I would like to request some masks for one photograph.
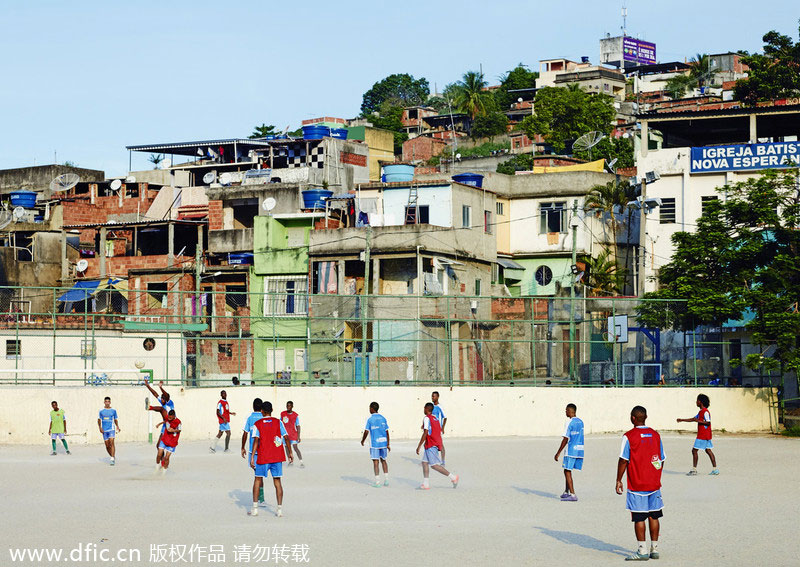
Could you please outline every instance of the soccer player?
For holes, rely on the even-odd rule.
[[[286,446],[287,453],[291,453],[293,447],[299,462],[300,468],[304,468],[301,453],[298,446],[300,442],[300,426],[299,415],[293,411],[293,402],[289,400],[286,404],[286,411],[281,412],[281,420],[287,432],[290,443]],[[292,466],[292,461],[290,458],[289,466]]]
[[[158,383],[162,394],[158,394],[149,383],[149,379],[145,377],[145,385],[150,392],[158,399],[162,407],[168,411],[170,410],[174,410],[174,403],[171,399],[169,393],[166,392],[163,387],[163,380]],[[161,436],[165,432],[166,424],[162,425]],[[160,442],[160,435],[159,440]]]
[[[51,455],[56,455],[56,440],[60,439],[65,449],[67,455],[71,454],[69,450],[65,436],[67,433],[67,424],[65,414],[63,409],[59,409],[57,401],[52,401],[51,404],[52,410],[50,413],[50,418],[49,433],[51,437],[52,450]]]
[[[622,477],[627,471],[627,489],[626,508],[630,511],[638,546],[637,552],[627,557],[628,561],[642,561],[659,558],[658,543],[663,504],[661,493],[661,478],[665,456],[662,442],[659,433],[646,426],[647,412],[643,406],[636,406],[632,409],[630,418],[634,428],[624,434],[618,465],[616,483],[616,493],[621,495],[623,491]],[[649,524],[651,542],[650,553],[647,550],[645,521]]]
[[[698,450],[705,450],[709,457],[712,465],[712,470],[708,475],[719,475],[715,457],[713,451],[711,423],[710,413],[708,409],[710,405],[710,400],[708,396],[700,393],[697,397],[696,404],[699,409],[698,414],[692,418],[678,418],[677,422],[697,422],[697,436],[692,451],[692,456],[693,462],[692,469],[686,474],[689,476],[697,476]]]
[[[160,466],[163,473],[169,466],[170,457],[176,450],[181,431],[181,421],[177,418],[174,408],[167,411],[164,407],[154,406],[150,406],[149,410],[159,412],[164,420],[164,431],[161,436],[158,443],[158,450],[156,460],[157,467]]]
[[[115,466],[115,425],[116,427],[116,433],[120,431],[116,409],[111,408],[111,397],[104,397],[104,408],[99,411],[98,423],[98,427],[104,441],[106,449],[110,457],[110,465]]]
[[[436,471],[448,477],[451,481],[453,488],[457,487],[459,480],[459,476],[451,473],[443,467],[443,463],[440,457],[440,452],[442,443],[441,436],[441,425],[439,421],[433,413],[434,407],[433,403],[429,402],[424,405],[424,418],[422,428],[423,432],[419,443],[416,449],[416,454],[420,454],[420,449],[424,443],[425,451],[422,458],[423,478],[423,483],[419,488],[422,490],[430,490],[429,479],[429,469],[432,468]]]
[[[255,398],[253,401],[253,411],[247,419],[243,429],[241,451],[242,458],[246,458],[248,466],[250,462],[250,456],[253,450],[254,439],[250,434],[250,433],[255,422],[263,417],[261,412],[262,402],[261,398]],[[263,484],[259,490],[258,501],[259,505],[264,502]],[[247,443],[249,435],[249,444]]]
[[[445,433],[445,427],[447,420],[445,413],[439,403],[439,391],[434,391],[431,395],[431,400],[434,405],[433,415],[438,419],[441,425],[441,431],[442,437]],[[442,467],[445,463],[445,447],[442,440],[441,447],[441,455]]]
[[[389,486],[389,481],[388,464],[386,460],[390,451],[390,439],[388,425],[386,420],[379,412],[379,404],[376,402],[371,402],[369,406],[370,416],[366,422],[365,429],[362,436],[361,445],[363,446],[368,434],[370,435],[370,456],[372,460],[375,477],[374,487],[381,487],[379,469],[379,461],[383,468],[384,476],[383,486]]]
[[[282,465],[286,458],[291,462],[293,458],[291,452],[284,449],[288,446],[288,434],[281,420],[271,417],[273,409],[271,402],[265,400],[262,405],[262,418],[256,421],[251,432],[251,436],[258,440],[250,457],[250,465],[255,471],[255,477],[253,487],[253,508],[248,514],[253,516],[258,515],[258,496],[264,480],[271,473],[276,493],[277,508],[276,517],[282,517],[282,510],[283,490],[281,481],[282,473]]]
[[[562,466],[564,470],[565,480],[565,491],[561,496],[561,501],[578,501],[577,497],[575,493],[572,474],[572,470],[581,470],[582,468],[584,453],[584,425],[581,419],[576,416],[576,405],[571,403],[566,406],[566,411],[567,420],[562,440],[559,448],[553,459],[557,462],[562,451],[566,446],[566,450]]]
[[[236,415],[235,412],[230,412],[226,391],[222,390],[220,394],[221,399],[219,401],[215,412],[219,422],[219,430],[213,445],[209,448],[212,453],[216,452],[219,439],[222,437],[223,433],[226,435],[224,452],[229,452],[229,446],[231,434],[230,425],[230,415]]]

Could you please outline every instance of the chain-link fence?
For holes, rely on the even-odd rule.
[[[754,387],[782,383],[777,374],[753,372],[734,362],[762,349],[751,344],[744,327],[698,328],[688,333],[638,326],[636,317],[639,299],[623,298],[416,296],[306,294],[304,290],[268,293],[248,293],[246,286],[221,284],[199,290],[155,282],[131,290],[125,281],[110,279],[104,282],[81,282],[70,288],[0,288],[0,331],[5,341],[5,358],[0,358],[0,384],[136,384],[142,381],[142,371],[152,371],[155,379],[188,386],[245,384],[306,385],[562,385],[615,387],[632,386],[712,385]],[[662,312],[667,323],[685,315],[682,301],[642,304]]]

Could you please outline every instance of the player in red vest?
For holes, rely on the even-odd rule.
[[[277,508],[275,516],[282,517],[282,510],[283,490],[281,481],[282,473],[282,465],[287,456],[285,448],[288,443],[288,436],[285,428],[280,419],[271,416],[273,408],[269,401],[264,401],[261,409],[263,418],[256,421],[251,430],[251,436],[255,439],[249,465],[255,470],[255,477],[253,487],[253,504],[252,509],[248,514],[253,516],[258,515],[258,506],[259,494],[264,479],[271,473],[276,493]],[[288,452],[288,460],[292,462],[292,454]]]
[[[218,442],[224,432],[226,436],[225,441],[225,453],[229,452],[229,446],[231,434],[230,425],[230,416],[235,415],[235,412],[230,412],[226,391],[222,390],[220,393],[221,398],[218,403],[216,410],[216,415],[219,422],[219,430],[213,445],[210,448],[211,452],[216,452]]]
[[[692,451],[693,465],[691,470],[686,474],[689,476],[697,476],[698,450],[705,450],[711,460],[712,468],[710,475],[719,475],[715,456],[713,452],[712,436],[710,412],[708,408],[711,402],[706,394],[699,394],[695,403],[699,409],[698,414],[692,418],[678,418],[677,422],[697,422],[697,436]]]
[[[170,457],[176,450],[181,431],[181,421],[177,418],[174,408],[168,411],[164,408],[159,406],[150,406],[149,410],[159,412],[164,420],[164,430],[158,442],[158,450],[156,459],[157,467],[160,465],[160,471],[165,471],[169,466]]]
[[[440,454],[442,448],[441,425],[437,417],[433,414],[434,408],[434,404],[429,402],[424,405],[424,418],[422,428],[423,432],[420,441],[416,450],[416,454],[420,455],[420,449],[424,443],[425,451],[422,458],[423,478],[423,483],[419,488],[422,490],[430,490],[429,479],[429,469],[432,468],[439,473],[449,477],[452,483],[453,488],[457,487],[459,480],[459,476],[451,473],[443,466]]]
[[[632,409],[630,418],[634,428],[624,434],[618,465],[616,484],[616,492],[621,495],[623,491],[622,479],[627,471],[627,490],[626,507],[631,513],[638,545],[637,553],[627,557],[626,560],[641,561],[659,558],[658,543],[663,504],[661,493],[661,478],[665,456],[662,442],[659,433],[646,426],[647,412],[643,406],[636,406]],[[649,524],[651,543],[650,551],[647,550],[645,521]]]
[[[288,434],[289,443],[286,450],[289,457],[293,447],[298,459],[300,468],[304,468],[302,456],[298,446],[300,442],[300,433],[301,429],[300,424],[299,415],[293,411],[293,402],[289,400],[286,404],[286,410],[281,413],[281,420]]]

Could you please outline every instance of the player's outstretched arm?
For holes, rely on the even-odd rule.
[[[158,398],[160,396],[159,395],[154,388],[150,385],[149,380],[148,378],[145,378],[145,382],[144,380],[145,385],[150,392],[151,392],[154,397]]]

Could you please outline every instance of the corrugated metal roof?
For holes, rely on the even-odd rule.
[[[230,145],[236,143],[237,145],[262,147],[269,146],[269,141],[265,140],[249,139],[248,138],[242,139],[238,138],[236,139],[221,139],[171,143],[125,146],[130,151],[166,151],[170,149],[184,149],[208,146]]]
[[[128,222],[122,221],[111,221],[104,223],[93,223],[66,225],[62,227],[66,229],[71,228],[89,228],[112,227],[126,227],[141,226],[164,225],[171,224],[198,225],[207,224],[207,221],[177,220],[164,219],[160,220],[154,220],[132,221]]]

